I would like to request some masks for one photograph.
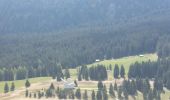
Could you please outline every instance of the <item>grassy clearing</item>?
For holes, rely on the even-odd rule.
[[[88,67],[99,64],[104,64],[102,65],[109,66],[111,64],[113,68],[115,64],[118,64],[119,66],[124,65],[126,73],[128,73],[129,67],[129,66],[137,61],[140,62],[145,62],[150,60],[151,61],[156,61],[158,58],[157,54],[144,54],[144,57],[140,57],[137,55],[138,56],[134,56],[124,57],[119,59],[105,60],[100,62],[96,62],[92,64],[87,65]]]
[[[158,58],[157,54],[144,54],[144,57],[139,57],[138,55],[136,56],[123,57],[123,58],[109,60],[105,60],[100,62],[96,62],[92,64],[86,65],[89,67],[93,66],[94,65],[103,64],[101,65],[109,66],[111,64],[113,68],[115,64],[118,64],[120,68],[121,65],[124,65],[126,74],[128,73],[129,67],[129,66],[137,61],[140,62],[145,62],[150,60],[151,61],[156,61]],[[70,69],[71,78],[74,79],[78,78],[77,77],[77,69]],[[108,79],[110,80],[114,79],[112,78],[113,74],[114,73],[110,72],[108,74]]]
[[[34,83],[40,82],[44,82],[52,79],[50,78],[52,77],[41,77],[37,78],[30,78],[29,80],[31,84]],[[16,80],[18,81],[14,81],[15,85],[15,89],[18,89],[25,86],[25,81],[27,80]],[[0,93],[3,93],[4,91],[4,87],[5,83],[7,82],[8,84],[9,88],[11,85],[12,81],[8,81],[4,82],[0,82]]]

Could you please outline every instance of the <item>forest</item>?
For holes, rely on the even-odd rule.
[[[165,57],[170,55],[169,46],[168,42],[170,37],[169,35],[170,29],[169,19],[170,15],[169,10],[170,9],[169,4],[170,4],[169,0],[164,0],[164,3],[160,0],[152,0],[132,1],[108,0],[106,3],[105,0],[84,1],[78,0],[75,3],[74,0],[65,1],[57,0],[53,2],[52,1],[40,0],[32,1],[22,0],[12,1],[0,0],[0,10],[1,14],[0,19],[2,20],[0,24],[0,67],[2,68],[7,67],[11,68],[15,68],[20,66],[25,67],[32,67],[36,68],[40,65],[46,67],[56,63],[60,64],[64,67],[71,67],[73,68],[79,65],[88,64],[93,62],[97,59],[105,59],[118,58],[126,56],[135,55],[145,53],[157,53],[161,57]],[[85,6],[79,6],[83,4]]]

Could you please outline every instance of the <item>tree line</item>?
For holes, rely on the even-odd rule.
[[[49,76],[53,78],[54,80],[57,76],[57,80],[60,81],[62,76],[63,78],[64,76],[62,69],[62,66],[58,64],[56,64],[47,68],[47,67],[40,66],[36,68],[32,67],[22,67],[10,68],[6,68],[0,69],[0,81],[9,81],[20,80],[28,78],[41,77]]]
[[[158,61],[154,62],[149,61],[147,62],[141,62],[143,63],[136,62],[136,63],[131,65],[129,70],[128,77],[131,79],[136,78],[134,79],[138,78],[142,78],[146,79],[146,78],[154,80],[154,81],[158,83],[155,84],[161,84],[167,88],[170,89],[170,66],[169,68],[170,63],[170,59],[168,58],[164,59],[159,59]]]

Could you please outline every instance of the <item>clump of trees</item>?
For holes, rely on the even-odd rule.
[[[47,68],[43,66],[33,67],[23,67],[19,66],[21,67],[11,68],[6,68],[0,69],[0,81],[14,81],[14,79],[16,80],[20,80],[28,78],[40,77],[51,76],[54,80],[57,76],[57,80],[60,81],[61,81],[61,76],[63,79],[64,75],[62,71],[62,68],[60,64],[52,64]],[[65,74],[66,78],[70,78],[70,74],[68,69],[65,69]]]
[[[101,80],[107,80],[108,76],[107,75],[107,70],[105,66],[103,65],[99,65],[93,66],[89,68],[87,68],[87,66],[82,65],[84,66],[80,67],[78,75],[78,80],[81,81],[83,79],[88,81],[89,79],[92,80],[98,80],[96,81]]]

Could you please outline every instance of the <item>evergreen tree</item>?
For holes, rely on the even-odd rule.
[[[40,97],[42,96],[40,91],[38,91],[38,99],[42,98]]]
[[[96,99],[98,100],[102,100],[102,92],[100,90],[97,92]]]
[[[75,95],[77,99],[81,99],[81,90],[79,89],[77,89],[75,93]]]
[[[91,96],[92,100],[95,100],[96,99],[95,95],[95,91],[93,89]]]
[[[118,89],[116,81],[114,84],[114,90],[117,91]]]
[[[26,97],[28,97],[29,93],[28,89],[27,91],[26,89],[25,96]]]
[[[49,88],[51,90],[55,90],[55,88],[52,82]]]
[[[87,91],[86,89],[83,95],[83,99],[85,100],[88,100],[88,96]]]
[[[31,84],[30,84],[29,80],[26,80],[25,86],[26,88],[30,87]]]
[[[70,78],[70,73],[68,68],[66,68],[65,71],[65,75],[66,79]]]
[[[153,95],[152,90],[150,90],[148,96],[148,100],[153,100]]]
[[[125,76],[125,69],[123,65],[121,65],[120,74],[120,75],[123,79]]]
[[[107,93],[107,88],[105,84],[103,87],[103,92]]]
[[[8,93],[9,92],[9,88],[8,83],[5,83],[4,89],[4,93]]]
[[[74,83],[77,88],[78,86],[78,84],[76,80],[74,80]]]
[[[78,81],[82,81],[81,73],[79,71],[78,77]]]
[[[103,95],[103,100],[108,100],[108,96],[107,93],[104,92]]]
[[[112,65],[110,63],[109,68],[109,70],[112,71]]]
[[[115,96],[114,89],[113,91],[113,86],[114,85],[110,84],[109,91],[110,96],[114,98]]]
[[[10,88],[10,91],[14,91],[15,89],[15,85],[13,81]]]
[[[114,78],[117,79],[118,79],[119,75],[119,67],[117,63],[114,68]]]
[[[103,90],[103,85],[102,81],[99,81],[98,84],[98,90]]]
[[[34,98],[36,98],[36,93],[34,93]]]
[[[128,97],[128,92],[126,88],[125,90],[124,88],[123,93],[125,100],[126,100],[130,99]]]
[[[119,99],[122,98],[122,94],[123,90],[121,85],[118,90],[118,97]]]
[[[137,86],[135,81],[133,79],[130,84],[130,94],[133,96],[137,94]]]

